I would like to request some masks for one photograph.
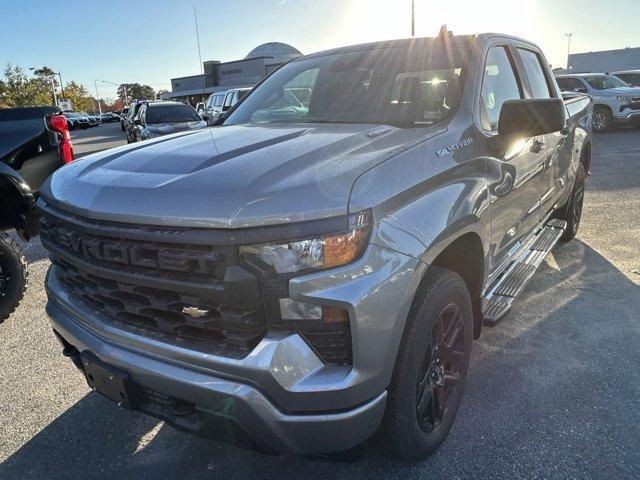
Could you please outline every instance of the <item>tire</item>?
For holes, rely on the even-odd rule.
[[[473,319],[471,299],[467,288],[461,277],[452,271],[432,266],[425,276],[415,296],[408,317],[389,388],[385,414],[382,427],[388,449],[395,457],[407,461],[418,461],[435,451],[445,439],[454,421],[462,397],[470,360],[473,331]],[[449,340],[441,343],[432,341],[440,337],[442,325],[455,325],[454,329],[444,328],[452,334],[443,336]],[[452,350],[447,349],[444,345],[452,345]]]
[[[578,166],[571,195],[565,207],[559,211],[563,213],[557,217],[567,222],[567,228],[564,233],[560,238],[560,241],[567,242],[573,239],[577,233],[580,223],[583,204],[585,186],[587,175],[583,164],[581,162]]]
[[[599,132],[605,132],[610,130],[612,126],[613,120],[612,113],[608,108],[602,107],[597,107],[593,114],[593,118],[592,122],[594,131]]]
[[[23,297],[26,290],[28,275],[27,265],[19,246],[9,237],[5,233],[0,233],[0,323],[7,319],[15,310],[18,306]]]

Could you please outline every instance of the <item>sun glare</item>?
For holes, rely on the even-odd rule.
[[[516,2],[508,0],[497,0],[490,3],[467,0],[447,2],[433,2],[429,0],[415,0],[415,17],[416,36],[433,36],[437,34],[441,25],[446,24],[455,34],[466,34],[492,31],[511,34],[528,38],[534,33],[534,25],[529,14],[531,5],[529,1]],[[395,38],[409,37],[411,33],[411,0],[351,0],[348,15],[354,20],[350,24],[350,31],[345,34],[345,39],[350,43],[355,43]]]

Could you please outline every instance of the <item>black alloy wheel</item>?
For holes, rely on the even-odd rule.
[[[461,369],[465,355],[464,344],[464,329],[462,312],[456,304],[450,304],[440,312],[433,325],[422,354],[416,392],[416,410],[419,424],[424,431],[431,432],[440,425],[452,406],[452,400],[455,399],[457,408],[457,389],[459,385]]]

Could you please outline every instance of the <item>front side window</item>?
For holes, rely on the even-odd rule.
[[[518,48],[519,53],[523,63],[531,87],[533,98],[538,99],[542,99],[551,98],[551,93],[543,69],[540,57],[537,53],[526,49]]]
[[[460,100],[470,45],[463,43],[444,44],[433,41],[433,44],[410,47],[395,47],[342,53],[306,58],[290,62],[278,70],[251,93],[226,121],[224,125],[263,123],[317,123],[386,124],[406,128],[426,127],[449,119],[456,111]]]
[[[501,108],[504,103],[509,100],[521,99],[523,98],[520,86],[515,74],[513,66],[505,46],[497,46],[490,49],[486,60],[482,85],[480,112],[481,123],[484,130],[491,131],[497,130]]]

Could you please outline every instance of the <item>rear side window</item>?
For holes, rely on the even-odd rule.
[[[508,53],[505,46],[495,46],[490,49],[486,60],[482,85],[480,112],[480,118],[483,129],[489,131],[497,131],[500,112],[502,106],[506,101],[523,98],[521,89]]]
[[[531,87],[533,98],[540,99],[551,98],[551,92],[544,73],[540,57],[537,53],[532,51],[521,48],[517,48],[521,58]]]

